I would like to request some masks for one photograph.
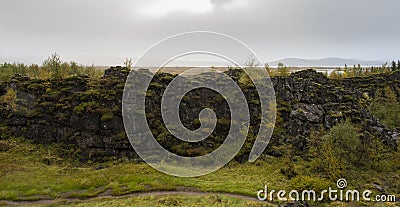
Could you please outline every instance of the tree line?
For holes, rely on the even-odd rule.
[[[366,76],[379,74],[383,73],[387,73],[393,71],[400,70],[400,59],[399,61],[398,59],[397,64],[395,60],[391,62],[390,67],[387,62],[380,66],[362,67],[359,63],[357,66],[353,64],[353,67],[349,67],[345,64],[344,68],[340,68],[326,76],[330,77],[328,78],[336,79],[347,78],[358,77],[362,77]]]
[[[0,82],[10,81],[9,80],[17,75],[20,76],[26,76],[32,79],[54,79],[58,80],[69,76],[73,76],[86,75],[90,77],[99,77],[102,75],[102,71],[98,70],[93,64],[90,66],[84,66],[77,63],[73,61],[67,62],[68,61],[63,61],[59,54],[55,53],[50,56],[40,65],[36,64],[26,65],[22,63],[6,63],[0,64]]]
[[[84,66],[72,61],[69,62],[63,61],[59,54],[55,53],[50,56],[40,65],[36,64],[26,65],[22,63],[6,63],[0,64],[0,82],[8,81],[17,75],[26,76],[32,79],[54,79],[58,80],[70,76],[86,75],[93,78],[101,77],[103,71],[97,69],[93,64],[90,66]],[[324,74],[331,79],[336,79],[356,77],[360,77],[378,74],[385,73],[397,70],[400,70],[400,60],[396,61],[392,61],[390,65],[386,63],[381,66],[363,67],[359,64],[352,67],[344,66],[344,68],[339,68],[329,74],[328,73]],[[279,63],[277,68],[273,69],[267,64],[263,65],[271,76],[286,76],[290,75],[290,68],[282,63]],[[126,58],[123,63],[128,69],[132,69],[133,62],[131,58]],[[253,64],[252,62],[245,64]]]

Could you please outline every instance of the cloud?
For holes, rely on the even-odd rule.
[[[162,39],[183,32],[198,30],[207,30],[225,33],[241,40],[254,49],[263,60],[267,61],[289,57],[312,58],[337,57],[367,59],[399,58],[400,38],[400,27],[398,27],[400,0],[367,1],[363,0],[267,0],[139,0],[118,0],[114,1],[104,0],[37,0],[33,1],[13,0],[11,1],[0,1],[0,46],[0,61],[20,61],[41,60],[56,51],[66,58],[76,60],[86,64],[121,64],[125,57],[137,57],[150,46]]]
[[[161,0],[156,0],[149,3],[143,4],[138,11],[146,16],[153,17],[162,17],[171,14],[180,12],[184,12],[188,14],[196,14],[209,12],[213,10],[213,5],[207,0],[167,0],[169,1]]]
[[[216,6],[219,7],[221,7],[225,5],[230,4],[235,1],[233,0],[210,0],[210,4],[211,3]]]
[[[214,5],[217,10],[223,10],[232,12],[235,10],[243,10],[248,9],[250,4],[245,0],[210,0],[210,2]]]

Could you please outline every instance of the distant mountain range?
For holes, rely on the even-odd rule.
[[[276,67],[280,62],[287,66],[296,67],[343,67],[346,63],[349,67],[360,64],[363,66],[380,66],[387,61],[382,60],[368,61],[364,60],[350,59],[339,58],[333,57],[328,57],[330,58],[316,59],[288,58],[285,58],[267,63],[271,66]],[[176,60],[167,66],[174,67],[184,67],[188,66],[205,67],[213,66],[218,67],[225,67],[232,64],[225,62],[220,62],[217,60],[206,60],[202,61],[184,60]],[[30,57],[27,56],[20,59],[24,59],[26,64],[36,63],[37,64],[41,64],[42,60],[40,60],[40,57]],[[105,56],[101,59],[113,59],[109,62],[114,62],[114,65],[121,65],[123,58],[117,57]],[[14,57],[0,57],[0,64],[7,62],[21,62]],[[139,67],[152,67],[152,63],[161,61],[151,59],[146,62],[141,63],[145,65]],[[97,65],[109,65],[105,62],[97,62],[91,61]],[[84,57],[81,59],[89,59]]]
[[[312,59],[290,58],[286,58],[279,60],[273,61],[268,63],[270,66],[275,67],[280,63],[282,63],[287,66],[294,67],[343,67],[346,63],[350,67],[354,65],[358,65],[359,64],[363,66],[380,66],[386,62],[379,60],[374,61],[370,61],[353,59],[349,59],[329,57],[330,58],[316,59]],[[223,66],[225,67],[230,64],[225,62],[211,61],[185,61],[179,60],[174,62],[169,66],[214,66],[218,67],[219,66]]]
[[[296,67],[294,66],[303,67],[312,67],[310,66],[317,67],[343,67],[346,63],[349,67],[350,66],[361,64],[363,66],[380,66],[385,62],[379,60],[375,61],[370,61],[351,59],[336,58],[330,57],[331,58],[315,59],[311,59],[291,58],[287,58],[267,63],[271,66],[276,66],[279,64],[277,63],[282,63],[287,66],[289,66]]]

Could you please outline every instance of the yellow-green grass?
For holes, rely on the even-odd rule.
[[[294,165],[295,171],[299,174],[290,180],[281,173],[281,169],[286,167],[282,158],[266,157],[253,163],[231,163],[219,170],[206,176],[194,178],[181,178],[168,175],[158,172],[144,163],[120,162],[103,163],[104,168],[100,170],[94,169],[100,164],[77,164],[60,158],[52,147],[46,147],[39,145],[35,145],[23,139],[13,139],[0,140],[0,200],[11,200],[15,201],[24,200],[56,199],[73,198],[87,198],[102,195],[124,195],[137,192],[164,191],[189,191],[229,193],[249,196],[256,198],[257,191],[263,189],[266,183],[270,189],[278,190],[283,189],[288,191],[295,190],[313,189],[317,191],[336,186],[335,180],[330,180],[310,171],[311,163],[298,158]],[[345,177],[349,183],[349,188],[362,190],[369,189],[378,194],[372,182],[391,184],[388,193],[399,195],[400,183],[400,171],[395,168],[384,171],[369,170],[369,168],[348,171]],[[76,205],[89,206],[93,205],[99,206],[117,203],[147,202],[149,206],[159,205],[160,200],[176,199],[187,206],[201,206],[201,200],[213,199],[209,196],[190,197],[182,196],[147,197],[116,199],[96,201],[90,201]],[[230,202],[246,202],[222,197],[223,202],[220,206],[229,206]],[[399,160],[396,156],[393,160]]]
[[[266,161],[259,161],[255,163],[232,163],[213,173],[205,176],[194,178],[180,178],[164,174],[155,170],[144,163],[133,163],[129,162],[117,163],[104,163],[105,169],[95,170],[95,164],[78,167],[59,160],[60,164],[47,165],[42,161],[50,159],[57,160],[46,147],[31,144],[21,139],[10,139],[1,141],[12,148],[4,152],[0,152],[0,200],[32,200],[44,198],[53,198],[72,197],[79,198],[92,197],[104,193],[115,195],[120,195],[137,192],[168,190],[186,190],[210,192],[224,192],[251,196],[255,197],[258,190],[263,188],[266,182],[273,188],[285,188],[287,184],[285,177],[279,171],[283,165],[278,159],[270,158]]]
[[[225,196],[214,195],[202,196],[189,196],[173,195],[171,196],[157,196],[135,197],[126,198],[108,199],[98,199],[90,201],[82,202],[78,202],[66,204],[62,201],[53,204],[51,204],[55,206],[76,207],[118,207],[125,206],[156,207],[179,206],[193,207],[216,206],[216,207],[231,206],[235,207],[236,206],[240,207],[244,206],[253,207],[262,207],[274,206],[269,204],[255,201],[249,201],[237,198],[233,198]],[[44,205],[37,205],[40,206],[46,206]]]

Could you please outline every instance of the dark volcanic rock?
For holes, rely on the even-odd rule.
[[[105,70],[103,77],[108,78],[114,77],[121,78],[126,78],[128,75],[130,71],[128,68],[119,66],[115,66],[117,67],[112,67],[108,69]]]
[[[121,67],[114,67],[106,70],[103,78],[98,81],[89,81],[89,77],[70,77],[61,81],[39,80],[31,80],[24,78],[16,78],[7,84],[0,85],[0,95],[4,95],[9,87],[17,91],[17,111],[12,111],[1,108],[0,114],[1,124],[12,132],[13,136],[21,136],[42,144],[61,143],[81,152],[82,159],[99,161],[118,158],[138,159],[125,134],[121,111],[122,95],[129,69]],[[341,120],[348,119],[362,126],[366,132],[379,136],[390,145],[395,145],[395,140],[399,139],[399,134],[389,132],[385,126],[364,107],[359,103],[367,96],[373,98],[377,90],[386,86],[392,87],[399,97],[400,75],[399,71],[388,74],[362,78],[345,79],[340,81],[327,79],[324,75],[313,70],[307,70],[294,73],[288,77],[276,77],[272,78],[277,98],[277,108],[280,119],[277,123],[276,130],[270,145],[281,145],[290,143],[301,152],[307,151],[307,139],[313,131],[319,131],[329,129]],[[175,76],[170,74],[157,74],[149,88],[146,104],[148,108],[148,123],[153,133],[164,147],[185,155],[201,155],[219,146],[224,140],[229,130],[230,114],[226,102],[212,92],[203,89],[191,92],[183,101],[180,114],[185,126],[193,130],[199,127],[198,114],[205,107],[214,109],[219,119],[217,126],[210,139],[189,146],[189,150],[182,152],[178,146],[187,146],[168,134],[160,116],[160,99],[165,88]],[[250,106],[252,134],[258,130],[260,107],[257,101],[258,97],[254,87],[245,87],[244,92]],[[226,73],[237,81],[243,72],[237,70],[231,70]],[[238,159],[246,160],[242,153]]]
[[[292,119],[297,119],[305,121],[307,121],[315,123],[321,123],[323,119],[323,115],[324,115],[323,109],[321,105],[309,104],[299,103],[301,104],[298,104],[294,105],[294,110],[291,112],[290,117]]]

